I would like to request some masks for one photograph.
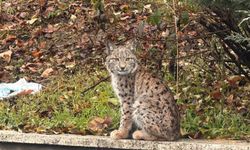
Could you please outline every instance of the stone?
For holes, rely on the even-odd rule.
[[[157,150],[212,150],[250,150],[250,143],[245,141],[225,140],[200,140],[182,139],[174,142],[162,141],[141,141],[129,139],[118,140],[110,139],[109,137],[101,136],[97,136],[85,135],[87,136],[69,134],[51,135],[32,133],[22,133],[14,131],[6,131],[2,130],[0,133],[0,150],[20,150],[35,149],[40,150],[43,145],[43,150],[58,149],[67,149],[71,150],[80,148],[84,150],[85,149],[107,149],[111,148],[116,149],[122,149]],[[30,146],[31,148],[27,148]]]

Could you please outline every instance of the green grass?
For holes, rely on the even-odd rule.
[[[114,95],[112,88],[109,82],[103,82],[94,88],[82,95],[82,91],[93,84],[95,82],[99,80],[95,75],[90,75],[81,72],[70,76],[63,75],[56,78],[44,88],[42,92],[31,96],[27,96],[19,97],[14,103],[9,101],[0,101],[0,128],[5,129],[20,130],[24,132],[32,132],[56,134],[61,133],[88,134],[96,134],[101,135],[109,133],[113,129],[118,127],[120,114],[119,113],[119,104],[117,99]],[[250,116],[242,116],[233,109],[229,109],[222,102],[213,100],[212,97],[196,96],[200,94],[209,95],[208,91],[210,87],[206,87],[206,91],[201,85],[190,86],[196,82],[200,82],[198,78],[191,81],[181,81],[182,93],[178,100],[178,104],[181,108],[182,116],[181,128],[182,134],[194,138],[223,138],[242,139],[250,135],[250,127],[247,120]],[[89,129],[90,121],[97,117],[104,118],[108,117],[112,118],[112,123],[106,127],[97,132],[94,132]],[[171,81],[170,84],[174,82],[172,76],[167,76],[168,80]],[[102,73],[98,74],[106,77],[106,72]]]
[[[222,138],[239,139],[243,139],[247,138],[250,134],[250,129],[249,124],[245,121],[245,118],[240,115],[235,113],[236,112],[223,112],[218,109],[214,108],[213,108],[206,110],[202,115],[197,114],[195,110],[189,109],[187,110],[185,115],[183,117],[181,127],[182,125],[182,130],[183,134],[187,134],[191,137],[195,137],[195,134],[200,134],[198,138],[209,138],[207,139],[216,138]]]
[[[90,121],[96,117],[102,117],[100,118],[111,117],[112,119],[112,124],[102,132],[104,133],[111,129],[116,127],[119,119],[117,100],[114,96],[111,86],[108,82],[103,82],[93,89],[82,95],[82,91],[93,83],[97,78],[93,76],[82,73],[71,76],[62,76],[54,80],[39,93],[32,96],[21,97],[16,100],[15,104],[8,102],[0,101],[0,126],[5,129],[11,129],[22,130],[25,132],[36,132],[42,130],[41,132],[55,133],[70,132],[72,130],[83,134],[88,131],[88,125]]]
[[[220,74],[220,65],[215,65],[216,69],[209,70],[210,68],[204,65],[204,68],[197,68],[196,69],[197,65],[191,63],[184,67],[180,73],[179,88],[179,98],[176,100],[181,109],[182,115],[182,119],[181,126],[183,135],[193,138],[206,138],[211,139],[215,138],[244,139],[248,139],[250,136],[250,110],[249,112],[250,105],[249,101],[250,92],[247,87],[250,86],[250,83],[248,82],[243,86],[238,84],[234,85],[229,84],[225,78],[228,78],[229,76],[224,76],[224,74]],[[212,96],[211,92],[215,91],[218,85],[220,85],[221,96],[217,98]],[[200,64],[207,64],[199,59],[195,59],[195,61],[200,63]],[[228,101],[229,97],[233,95],[232,102]],[[175,90],[175,82],[172,81],[173,88]],[[244,112],[238,111],[244,107]],[[205,72],[201,69],[208,69]],[[172,79],[167,76],[166,79]]]

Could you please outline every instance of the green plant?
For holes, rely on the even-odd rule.
[[[119,119],[118,107],[109,101],[109,99],[114,99],[114,95],[112,91],[109,83],[105,82],[100,84],[92,90],[88,92],[84,95],[81,94],[84,89],[88,86],[92,84],[92,80],[96,80],[95,76],[90,77],[86,74],[80,72],[73,76],[62,76],[54,80],[41,92],[32,96],[23,97],[16,100],[16,104],[13,105],[8,102],[0,102],[0,126],[6,129],[8,128],[13,129],[19,130],[23,130],[26,132],[31,132],[39,130],[43,128],[43,132],[56,132],[60,133],[65,132],[71,133],[73,129],[79,132],[86,132],[88,129],[89,122],[94,116],[103,118],[108,117],[112,118],[112,123],[107,130],[116,127]],[[106,133],[106,130],[102,131]]]

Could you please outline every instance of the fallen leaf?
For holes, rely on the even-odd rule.
[[[47,3],[46,0],[40,0],[38,1],[40,6],[40,7],[44,7],[46,4]]]
[[[46,128],[42,127],[39,127],[34,130],[38,133],[45,133],[46,132]]]
[[[6,51],[2,53],[0,53],[0,58],[2,58],[7,62],[9,63],[11,59],[12,52],[13,51],[9,50],[7,51]]]
[[[69,62],[65,64],[65,67],[69,69],[70,68],[74,68],[76,66],[76,62],[74,60],[73,62]]]
[[[222,96],[222,94],[219,89],[217,90],[216,90],[210,93],[210,95],[213,99],[220,100]]]
[[[151,4],[148,4],[144,6],[143,11],[145,12],[152,13],[153,12],[151,8]]]
[[[16,95],[21,96],[22,96],[31,94],[33,91],[34,90],[24,90]]]
[[[11,78],[11,74],[9,72],[5,71],[0,71],[0,83],[3,82],[10,82]]]
[[[121,5],[120,8],[122,10],[130,8],[129,7],[129,5],[125,4]]]
[[[89,130],[98,134],[101,134],[105,129],[111,125],[112,121],[113,120],[109,117],[102,118],[100,117],[96,117],[94,118],[89,122],[88,127]]]
[[[43,32],[48,33],[52,33],[58,29],[52,25],[49,24],[48,27],[43,30]]]
[[[238,75],[233,76],[229,77],[226,79],[231,86],[237,86],[239,81],[243,78],[242,77]]]
[[[169,36],[170,35],[170,31],[167,29],[161,33],[161,36],[165,38]]]
[[[41,68],[42,64],[43,63],[28,63],[26,64],[21,66],[20,70],[21,72],[25,72],[27,69],[33,72],[36,72]]]
[[[43,29],[42,29],[38,27],[39,28],[34,29],[32,32],[32,37],[34,37],[30,39],[34,40],[35,38],[36,37],[37,37],[43,34],[44,34],[44,33]],[[33,40],[33,42],[34,42],[34,41]]]
[[[27,45],[31,47],[34,43],[34,41],[35,40],[31,39],[27,42]]]
[[[41,49],[45,49],[46,47],[46,41],[43,41],[39,43],[39,48]]]
[[[37,49],[33,51],[32,52],[32,56],[36,58],[38,58],[42,56],[42,52],[38,49]]]
[[[27,21],[28,24],[33,24],[39,19],[37,18],[32,18],[32,19]]]
[[[232,94],[228,96],[226,100],[227,103],[231,105],[233,104],[234,99],[234,95]]]
[[[77,18],[77,16],[73,15],[71,15],[70,20],[75,21]]]
[[[17,40],[19,39],[15,40],[15,44],[19,47],[23,47],[24,46],[24,42],[21,40]]]
[[[84,134],[86,134],[85,130],[74,127],[73,128],[69,128],[69,131],[68,132],[72,134],[86,135]]]
[[[27,124],[25,125],[24,126],[22,130],[24,133],[33,132],[35,128],[33,125]]]
[[[48,68],[42,73],[41,77],[45,78],[49,77],[54,70],[52,68]]]
[[[5,39],[6,40],[2,40],[4,41],[2,42],[4,46],[7,42],[11,42],[15,40],[16,38],[16,36],[14,35],[8,35]]]

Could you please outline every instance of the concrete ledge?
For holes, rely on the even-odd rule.
[[[48,148],[49,146],[53,147],[58,146],[64,149],[68,147],[68,149],[80,148],[85,149],[85,148],[100,149],[107,149],[111,148],[116,149],[143,149],[156,150],[160,149],[173,150],[211,150],[209,149],[216,150],[250,150],[250,143],[242,141],[230,141],[225,140],[221,141],[215,140],[191,140],[183,139],[176,142],[167,142],[163,141],[159,142],[144,141],[128,140],[113,140],[108,137],[98,136],[84,136],[67,134],[57,135],[50,135],[31,133],[21,133],[13,131],[0,131],[0,149],[5,144],[13,146],[16,144],[21,150],[22,145],[26,145],[27,150],[27,144],[31,146],[38,146],[45,145],[48,147],[43,150],[50,149],[57,149],[55,148]]]

